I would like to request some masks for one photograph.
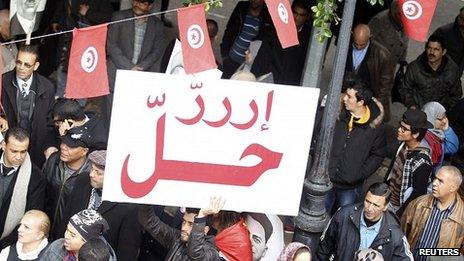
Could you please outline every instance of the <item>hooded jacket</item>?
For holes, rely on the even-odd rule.
[[[368,121],[362,124],[353,123],[353,127],[350,132],[348,126],[351,115],[349,111],[343,108],[335,127],[333,144],[329,164],[329,175],[334,187],[345,189],[351,189],[359,186],[372,174],[378,169],[386,155],[386,137],[385,128],[382,122],[384,114],[382,105],[374,98],[367,105],[370,111],[370,117]]]
[[[400,190],[400,201],[401,207],[396,214],[400,217],[409,203],[410,202],[418,197],[427,193],[427,188],[431,180],[432,166],[430,155],[430,149],[424,138],[418,147],[407,152],[403,170],[401,174],[401,178],[402,182]],[[393,167],[395,160],[391,162],[386,180],[388,183],[393,177]],[[398,148],[396,155],[400,152],[403,146],[406,146],[403,141]]]

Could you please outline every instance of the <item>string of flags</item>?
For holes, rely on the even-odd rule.
[[[106,53],[105,49],[108,25],[137,19],[142,17],[134,17],[80,29],[76,29],[30,38],[35,39],[66,33],[73,33],[68,71],[68,76],[65,97],[78,99],[101,96],[109,93],[108,78],[106,64]],[[156,13],[147,14],[144,17],[170,12],[177,11],[180,40],[182,48],[184,68],[187,75],[217,68],[207,29],[204,4],[193,5],[193,6]],[[401,14],[405,32],[412,39],[424,41],[427,35],[436,5],[438,0],[400,0]],[[299,45],[297,33],[292,11],[288,0],[264,0],[267,6],[276,30],[278,38],[283,48]],[[4,45],[24,41],[19,40],[1,44]]]
[[[68,98],[75,98],[77,99],[95,97],[109,94],[108,76],[106,72],[106,53],[105,48],[108,23],[100,25],[79,29],[74,29],[69,62],[67,82],[65,96]],[[188,7],[177,9],[179,33],[182,48],[184,68],[187,74],[192,74],[211,69],[217,68],[207,28],[204,4],[199,4]],[[296,28],[290,6],[288,0],[265,0],[276,28],[278,36],[283,48],[293,46],[298,44],[298,40]]]

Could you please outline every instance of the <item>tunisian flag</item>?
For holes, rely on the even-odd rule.
[[[204,4],[199,4],[185,8],[178,9],[178,22],[180,39],[182,48],[184,68],[186,73],[190,74],[217,68],[208,33],[204,8]]]
[[[65,97],[70,98],[87,98],[100,96],[109,94],[109,88],[106,61],[106,53],[105,48],[107,32],[107,24],[100,24],[102,25],[93,26],[81,29],[74,29],[69,61]]]
[[[288,0],[265,0],[267,6],[273,22],[276,29],[279,40],[283,48],[287,48],[299,44],[298,37],[291,7]]]
[[[437,3],[437,0],[399,0],[398,2],[401,12],[401,17],[405,32],[408,37],[414,40],[424,42],[427,38],[428,33],[432,18],[434,14]]]

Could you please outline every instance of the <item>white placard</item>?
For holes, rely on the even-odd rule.
[[[116,80],[106,165],[103,199],[112,201],[179,206],[201,207],[207,203],[210,196],[217,195],[227,200],[224,209],[274,214],[297,215],[303,184],[319,93],[318,89],[240,81],[226,80],[154,73],[118,70]]]

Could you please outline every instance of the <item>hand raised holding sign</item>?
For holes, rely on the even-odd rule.
[[[224,206],[225,204],[225,200],[221,200],[223,199],[220,197],[213,196],[211,198],[210,197],[209,206],[201,208],[197,217],[200,218],[210,215],[214,215],[220,212]]]

